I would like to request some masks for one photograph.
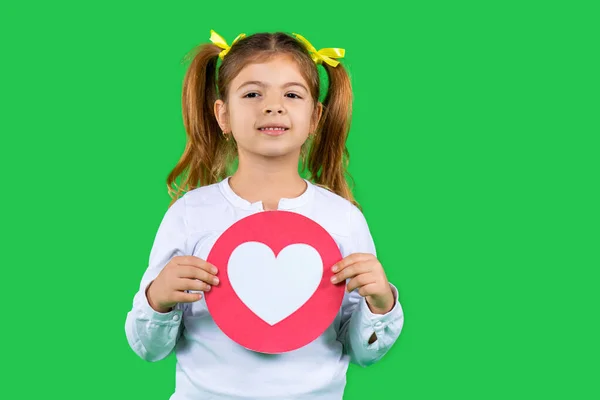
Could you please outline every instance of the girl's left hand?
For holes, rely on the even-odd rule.
[[[367,303],[372,312],[378,314],[384,314],[388,312],[393,308],[395,301],[391,287],[381,264],[373,254],[365,253],[354,253],[344,258],[333,266],[332,270],[335,274],[332,278],[332,282],[336,284],[350,278],[346,290],[350,292],[358,288],[358,292],[361,296],[366,298]]]

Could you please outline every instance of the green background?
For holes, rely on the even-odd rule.
[[[185,137],[181,115],[182,57],[196,44],[207,41],[213,28],[230,42],[239,32],[281,31],[301,33],[317,47],[345,47],[356,98],[349,144],[356,197],[361,202],[388,277],[398,287],[407,320],[396,345],[380,363],[366,369],[350,366],[345,399],[413,399],[598,398],[598,273],[599,262],[598,179],[599,90],[598,83],[598,9],[589,2],[496,1],[331,3],[323,1],[287,2],[4,2],[0,7],[2,47],[1,101],[2,240],[1,251],[2,368],[0,397],[10,399],[167,399],[174,389],[174,356],[155,364],[142,361],[128,346],[124,330],[125,317],[146,266],[152,241],[169,202],[164,179],[183,151]]]

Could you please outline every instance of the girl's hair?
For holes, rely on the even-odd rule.
[[[214,103],[219,97],[226,103],[230,84],[244,66],[252,63],[263,62],[275,56],[288,55],[296,62],[309,87],[314,104],[318,102],[321,89],[317,66],[305,46],[295,38],[285,33],[257,33],[238,40],[230,48],[217,69],[221,48],[211,43],[202,44],[194,48],[183,60],[193,58],[184,78],[182,93],[182,111],[187,140],[183,154],[167,178],[168,192],[172,199],[170,206],[184,193],[197,187],[216,183],[225,178],[237,156],[235,140],[226,140],[221,131],[214,113]],[[329,84],[323,103],[323,113],[313,140],[303,146],[303,153],[310,147],[307,162],[301,167],[308,168],[311,181],[345,198],[360,208],[346,180],[346,176],[352,179],[347,170],[349,156],[346,141],[350,127],[352,111],[352,89],[348,74],[340,62],[335,68],[323,63]],[[178,178],[182,185],[175,183]]]

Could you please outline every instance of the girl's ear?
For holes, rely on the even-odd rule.
[[[319,124],[322,115],[323,107],[322,103],[318,102],[317,103],[314,110],[310,128],[311,133],[315,132]]]
[[[215,101],[214,108],[214,113],[216,117],[218,123],[221,129],[225,133],[230,133],[230,126],[227,114],[227,110],[226,105],[221,99]]]

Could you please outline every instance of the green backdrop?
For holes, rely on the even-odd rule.
[[[349,142],[356,197],[361,202],[389,279],[398,286],[407,321],[399,341],[381,362],[366,369],[350,366],[345,399],[598,399],[598,220],[598,10],[589,2],[504,1],[372,2],[359,4],[319,1],[291,2],[39,2],[4,2],[0,7],[2,42],[2,109],[0,138],[2,183],[1,311],[2,365],[0,399],[167,399],[174,389],[174,356],[155,364],[140,360],[127,345],[123,324],[147,262],[151,244],[169,200],[164,179],[181,154],[185,140],[180,104],[184,54],[198,43],[207,41],[212,28],[230,41],[241,32],[275,31],[298,32],[318,47],[343,47],[355,90],[354,117]]]

